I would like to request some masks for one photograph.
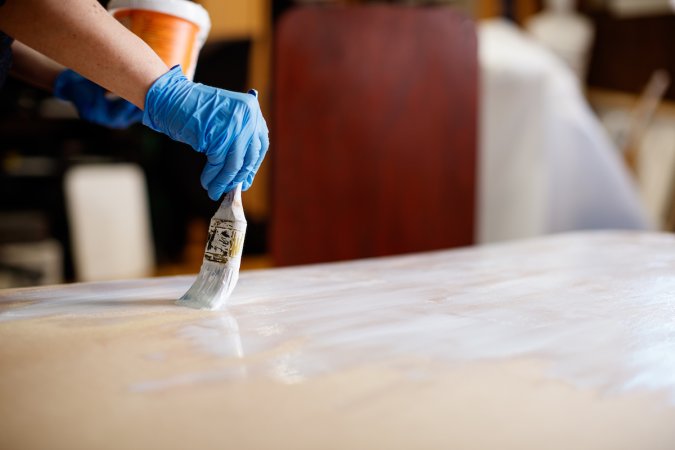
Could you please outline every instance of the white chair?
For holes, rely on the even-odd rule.
[[[135,164],[93,164],[76,166],[66,173],[64,183],[74,263],[75,274],[78,281],[106,280],[144,277],[152,275],[154,268],[154,247],[151,233],[149,211],[145,178],[141,169]]]

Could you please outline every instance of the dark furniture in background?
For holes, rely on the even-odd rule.
[[[636,17],[616,17],[604,8],[600,8],[588,0],[580,0],[580,9],[592,19],[595,26],[595,37],[587,82],[592,87],[627,92],[637,94],[641,93],[654,71],[664,69],[669,72],[671,78],[675,78],[675,14],[648,15]],[[670,87],[663,97],[668,100],[675,100],[675,83],[671,83]]]
[[[271,251],[275,264],[285,265],[349,259],[470,245],[474,242],[477,130],[477,50],[473,21],[446,8],[417,8],[375,5],[347,7],[307,7],[289,11],[279,22],[275,39],[274,99],[273,118],[272,186]]]

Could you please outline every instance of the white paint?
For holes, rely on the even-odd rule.
[[[614,393],[637,388],[665,389],[675,404],[675,303],[675,254],[652,260],[653,252],[644,253],[639,241],[629,246],[616,237],[598,235],[594,241],[578,242],[571,237],[456,252],[451,257],[446,253],[275,271],[276,277],[266,271],[251,274],[241,282],[239,295],[232,299],[228,321],[236,320],[247,334],[241,338],[244,355],[273,350],[290,341],[305,341],[301,351],[294,350],[284,355],[284,366],[300,378],[325,374],[338,369],[349,369],[367,362],[383,362],[413,355],[454,364],[478,360],[538,358],[550,365],[550,375],[581,386]],[[252,372],[274,374],[279,363],[276,358],[248,368]],[[203,335],[199,348],[222,357],[219,340],[210,340]],[[283,335],[260,333],[271,328],[287,330]],[[652,239],[673,245],[670,235]],[[269,312],[261,308],[261,303],[272,308]]]
[[[247,223],[244,213],[241,196],[241,184],[237,184],[236,188],[226,194],[219,208],[210,223],[209,233],[203,262],[196,280],[190,288],[179,300],[179,304],[196,309],[205,309],[216,310],[222,308],[234,289],[238,281]]]
[[[174,303],[178,292],[186,290],[193,278],[188,276],[143,279],[109,282],[83,283],[35,288],[0,291],[0,323],[7,321],[36,319],[44,317],[78,315],[114,315],[118,313],[131,313],[138,314],[147,313],[158,314],[175,310]],[[15,298],[20,298],[18,305],[12,306]]]
[[[268,271],[247,272],[229,308],[221,313],[179,328],[174,338],[191,342],[195,349],[218,357],[242,359],[268,352],[275,357],[242,362],[251,373],[270,375],[284,371],[302,379],[364,364],[414,356],[455,364],[469,361],[535,357],[550,363],[550,375],[578,385],[614,392],[646,387],[666,389],[675,403],[675,253],[659,251],[663,245],[674,246],[672,238],[666,235],[600,234],[580,240],[576,235],[476,249]],[[187,280],[182,277],[117,285],[114,294],[103,295],[101,285],[77,285],[58,291],[41,291],[52,299],[40,302],[41,295],[22,295],[22,299],[36,303],[2,312],[0,321],[57,314],[105,313],[130,308],[170,310],[169,301]]]
[[[336,429],[320,418],[338,423],[349,417],[376,430],[378,421],[386,421],[389,434],[371,436],[379,445],[359,445],[349,439],[351,427],[340,438],[344,448],[406,448],[382,444],[402,441],[420,449],[395,425],[405,418],[419,428],[436,422],[429,410],[445,418],[455,407],[464,412],[454,419],[464,437],[487,439],[486,448],[493,448],[512,428],[486,433],[479,425],[491,422],[490,414],[503,408],[513,430],[530,420],[539,421],[516,436],[530,436],[533,448],[541,447],[550,431],[568,423],[574,426],[549,448],[637,448],[662,448],[649,443],[675,442],[675,428],[658,425],[675,421],[675,238],[671,235],[620,232],[563,235],[522,242],[408,256],[243,273],[239,287],[224,311],[208,312],[177,308],[168,302],[186,287],[187,278],[70,286],[48,290],[11,291],[0,295],[0,333],[9,350],[40,329],[50,341],[85,329],[92,342],[78,342],[85,354],[90,350],[111,373],[99,374],[97,383],[110,383],[111,405],[129,402],[131,415],[146,395],[149,409],[161,399],[174,400],[177,407],[193,397],[224,413],[230,411],[253,428],[275,429],[291,416],[299,418],[293,429],[308,422],[329,434],[307,435],[325,438]],[[242,415],[239,394],[265,414]],[[437,443],[465,442],[442,439],[445,424],[438,422]],[[117,367],[134,368],[122,380]],[[78,359],[64,349],[64,357],[76,364]],[[317,417],[316,410],[326,407],[328,412]],[[254,433],[240,442],[255,442]],[[14,365],[0,358],[3,368]],[[111,317],[117,321],[91,321]]]

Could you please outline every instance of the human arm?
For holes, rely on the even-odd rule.
[[[129,31],[115,19],[95,0],[8,0],[0,10],[0,29],[22,43],[62,65],[68,67],[90,80],[143,109],[146,93],[155,80],[168,71],[168,67],[145,42]]]
[[[44,90],[50,92],[52,92],[55,81],[57,77],[65,68],[61,65],[34,50],[18,41],[12,42],[12,65],[10,71],[12,76]]]
[[[121,98],[108,98],[105,89],[57,63],[18,41],[14,41],[12,45],[13,61],[10,72],[13,76],[37,87],[53,93],[56,97],[73,103],[82,119],[111,128],[125,128],[140,121],[142,117],[142,111],[134,105]]]
[[[65,7],[62,0],[8,0],[0,9],[0,30],[63,65],[69,67],[95,83],[144,109],[143,123],[153,129],[192,146],[196,151],[206,154],[207,162],[201,177],[202,184],[214,201],[241,181],[244,190],[250,186],[269,146],[268,131],[255,96],[218,89],[192,82],[184,77],[178,66],[170,70],[147,44],[115,20],[94,0],[70,0]]]

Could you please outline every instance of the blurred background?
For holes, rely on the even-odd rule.
[[[670,78],[675,72],[675,5],[667,0],[575,0],[324,1],[202,0],[213,27],[199,59],[194,81],[241,92],[255,86],[271,131],[271,150],[244,202],[248,224],[242,269],[336,260],[504,241],[560,232],[593,229],[675,229],[675,88]],[[199,184],[203,156],[139,124],[127,130],[111,130],[80,121],[72,107],[16,80],[9,79],[0,93],[0,288],[67,282],[198,273],[211,217],[217,208]],[[364,58],[361,53],[377,42],[396,43],[395,57]],[[423,104],[404,98],[411,80],[433,87]],[[377,157],[352,170],[364,157],[362,152],[350,159],[354,139],[368,143]],[[371,136],[395,136],[397,131],[413,142],[399,151],[388,140],[362,137],[366,126]],[[416,131],[440,145],[407,176],[398,173],[427,157]],[[403,105],[401,122],[382,121],[398,104],[386,100],[388,90]],[[383,79],[365,96],[355,87],[372,73]],[[351,109],[358,123],[340,117],[351,95],[360,98]],[[321,82],[336,88],[332,96],[322,96]],[[359,70],[348,71],[353,48]],[[452,26],[454,35],[433,30]],[[364,173],[373,173],[371,181],[362,185]],[[298,110],[309,111],[297,124]],[[313,13],[291,16],[308,7]],[[442,164],[452,165],[452,170],[436,170]],[[392,123],[410,123],[410,130]],[[384,230],[394,229],[390,239]]]

